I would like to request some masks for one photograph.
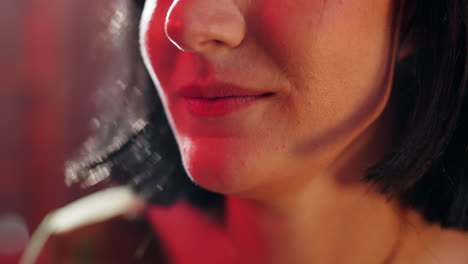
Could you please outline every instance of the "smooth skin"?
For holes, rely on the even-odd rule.
[[[429,225],[417,213],[403,209],[360,180],[366,168],[380,160],[398,139],[390,97],[394,64],[408,52],[409,47],[395,47],[397,24],[394,20],[394,0],[147,0],[141,24],[141,47],[146,64],[156,84],[177,141],[185,168],[192,180],[203,188],[227,195],[227,222],[219,231],[226,240],[229,256],[235,255],[238,263],[387,263],[464,263],[468,256],[460,247],[468,248],[466,235]],[[271,93],[269,97],[232,113],[215,117],[197,116],[190,112],[178,94],[182,88],[193,83],[211,84],[217,82],[229,83],[249,89]]]

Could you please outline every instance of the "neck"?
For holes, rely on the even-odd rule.
[[[402,229],[404,220],[398,207],[390,203],[386,199],[363,188],[355,187],[346,191],[334,189],[326,183],[319,183],[315,182],[307,187],[307,195],[300,195],[284,202],[281,206],[269,205],[246,199],[231,197],[227,197],[227,225],[228,233],[241,254],[245,254],[242,259],[252,259],[254,263],[350,263],[385,263],[385,259],[389,257],[403,234]],[[263,248],[256,248],[256,245],[263,245]]]

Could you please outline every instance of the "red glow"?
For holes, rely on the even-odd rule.
[[[230,242],[215,219],[211,218],[206,215],[202,215],[199,210],[192,208],[185,203],[181,202],[168,208],[156,206],[151,207],[148,211],[149,220],[154,230],[164,246],[167,253],[172,263],[183,264],[187,263],[194,264],[218,263],[229,264],[240,263],[235,260],[235,252]]]

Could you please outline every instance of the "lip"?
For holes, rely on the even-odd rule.
[[[188,111],[195,115],[207,117],[212,117],[223,116],[242,109],[271,97],[274,93],[255,89],[250,89],[226,83],[218,83],[202,86],[204,85],[190,85],[183,87],[180,91],[179,95],[182,99],[183,104],[185,105]]]

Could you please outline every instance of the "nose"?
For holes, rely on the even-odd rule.
[[[181,50],[190,52],[201,53],[209,52],[222,47],[234,48],[241,44],[244,38],[246,29],[245,20],[241,11],[233,0],[175,0],[172,4],[168,11],[165,22],[165,32],[168,39]]]

